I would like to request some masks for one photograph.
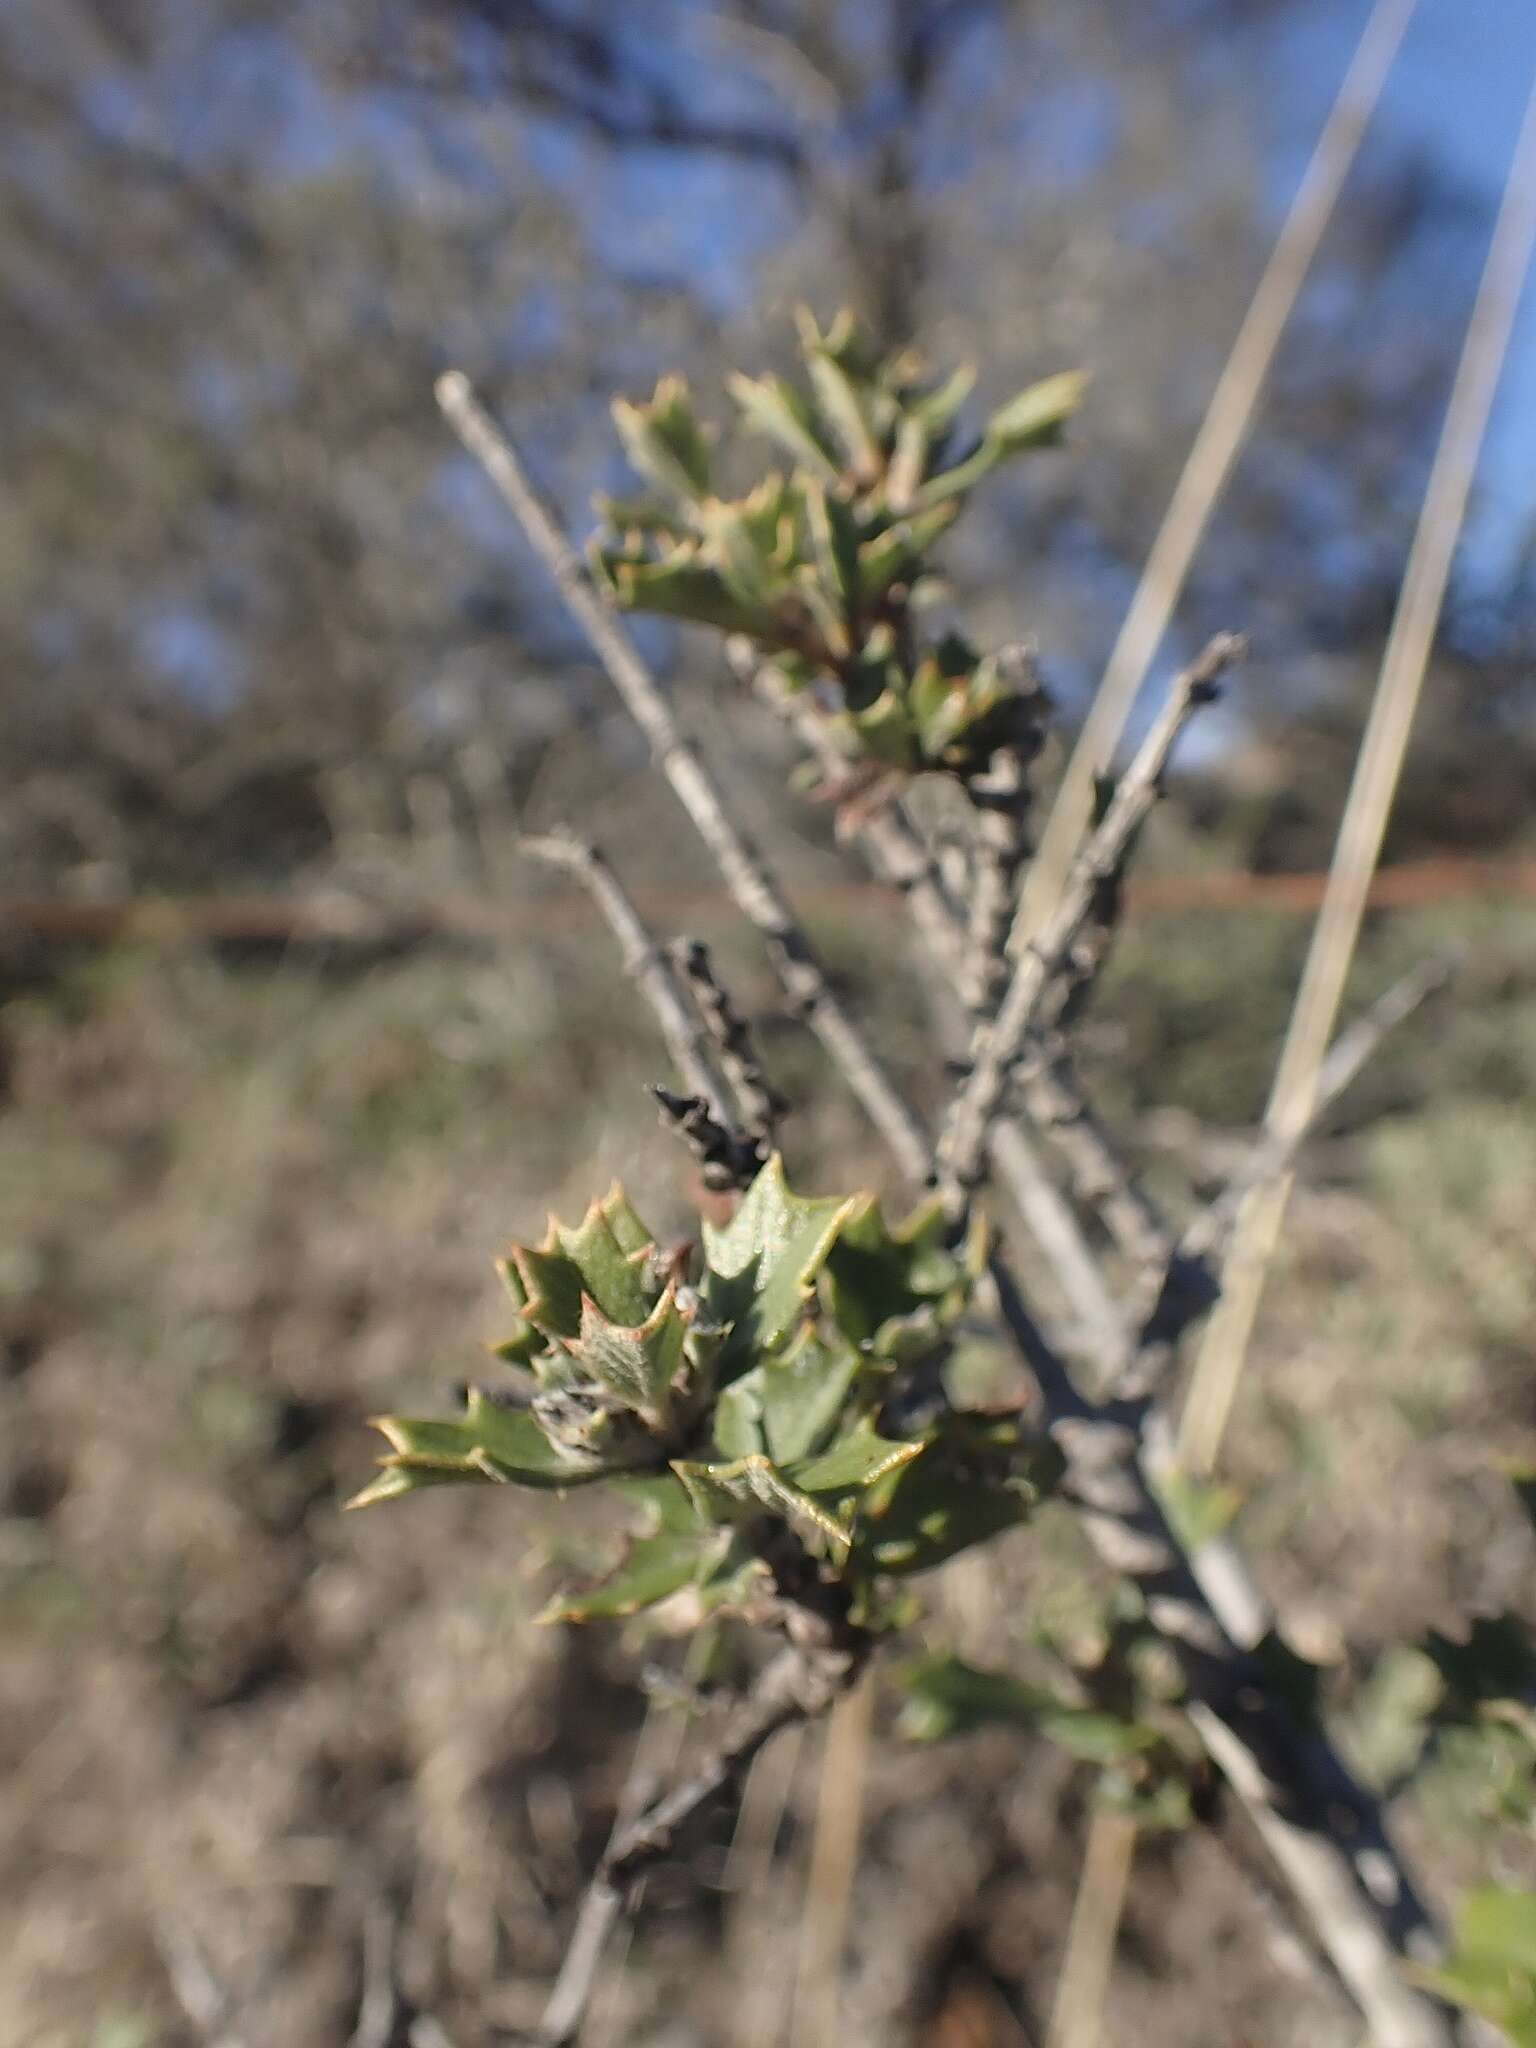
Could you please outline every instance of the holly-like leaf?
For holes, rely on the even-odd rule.
[[[1085,373],[1069,371],[1053,375],[1031,385],[991,415],[985,430],[985,438],[1008,454],[1056,440],[1066,421],[1080,406],[1087,382]]]
[[[624,1556],[606,1578],[585,1592],[556,1596],[538,1617],[543,1622],[575,1622],[634,1614],[707,1577],[719,1563],[730,1543],[729,1531],[703,1523],[687,1491],[675,1477],[623,1482],[620,1489],[642,1512],[646,1526],[629,1540]]]
[[[645,1320],[634,1327],[611,1320],[588,1295],[583,1300],[578,1356],[590,1377],[630,1408],[659,1426],[665,1420],[672,1384],[681,1364],[688,1323],[676,1304],[676,1287],[671,1285]]]
[[[950,500],[922,514],[896,522],[860,544],[857,563],[857,597],[862,604],[873,604],[897,581],[910,581],[918,572],[927,551],[959,515],[958,503]]]
[[[845,1436],[818,1455],[792,1467],[789,1475],[797,1487],[806,1493],[840,1495],[866,1488],[912,1462],[926,1448],[922,1440],[894,1440],[881,1437],[872,1420],[864,1415]]]
[[[934,1568],[956,1554],[1026,1521],[1060,1477],[1063,1461],[1053,1445],[1027,1440],[1015,1418],[953,1413],[942,1419],[921,1456],[882,1483],[862,1506],[855,1557],[869,1570],[905,1576]]]
[[[984,1222],[976,1216],[959,1246],[948,1244],[949,1226],[941,1200],[933,1198],[895,1226],[888,1224],[876,1202],[864,1201],[850,1214],[828,1255],[820,1284],[830,1314],[847,1337],[876,1355],[907,1363],[925,1354],[964,1311],[985,1261],[988,1239]]]
[[[715,1407],[715,1447],[722,1458],[731,1459],[762,1453],[786,1470],[821,1450],[833,1435],[862,1360],[849,1344],[827,1341],[814,1323],[802,1324],[787,1345],[732,1382],[721,1395]]]
[[[805,399],[782,379],[771,375],[756,379],[736,373],[728,381],[728,387],[749,426],[778,442],[799,464],[824,483],[835,483],[839,470],[832,453],[821,437]]]
[[[562,1489],[604,1477],[600,1462],[586,1461],[552,1443],[529,1410],[503,1408],[472,1388],[462,1418],[441,1419],[381,1416],[372,1423],[391,1445],[391,1454],[380,1461],[383,1475],[346,1504],[350,1507],[370,1505],[422,1486],[452,1483],[511,1483],[535,1488]]]
[[[777,1464],[787,1468],[812,1455],[826,1443],[841,1413],[861,1361],[848,1344],[828,1342],[812,1325],[805,1325],[783,1350],[771,1356],[750,1376],[759,1380],[764,1447]]]
[[[846,463],[862,482],[873,481],[880,471],[884,457],[872,421],[867,396],[844,363],[824,347],[810,347],[806,353],[807,365],[814,391],[823,416],[839,444]]]
[[[603,1203],[594,1203],[576,1229],[554,1224],[551,1235],[580,1275],[582,1299],[594,1302],[603,1315],[618,1323],[637,1325],[645,1321],[655,1302],[655,1290],[647,1285],[642,1262],[652,1243],[648,1235],[638,1244],[622,1242],[613,1225],[616,1212],[628,1241],[633,1239],[638,1221],[617,1187]]]
[[[611,412],[632,465],[655,485],[685,501],[706,497],[710,483],[709,449],[694,415],[687,385],[680,377],[662,377],[649,404],[639,405],[616,399]]]
[[[824,1541],[837,1557],[845,1556],[852,1537],[850,1529],[787,1479],[765,1455],[756,1454],[721,1463],[674,1461],[671,1469],[684,1484],[706,1523],[734,1522],[766,1509],[780,1517],[813,1545]]]
[[[617,602],[623,609],[660,614],[776,643],[785,624],[772,607],[744,599],[727,581],[718,568],[703,560],[696,548],[680,548],[664,560],[650,561],[606,552],[594,557],[594,566]]]
[[[854,1198],[803,1198],[792,1193],[785,1180],[781,1158],[775,1153],[757,1174],[727,1226],[702,1226],[706,1264],[702,1293],[710,1319],[733,1326],[725,1349],[728,1360],[779,1347],[801,1319],[813,1281],[854,1204]]]
[[[510,1261],[517,1274],[524,1293],[524,1319],[548,1338],[575,1338],[581,1325],[581,1305],[586,1289],[582,1271],[559,1244],[556,1226],[552,1225],[546,1244],[539,1247],[513,1246]]]
[[[1024,1489],[979,1479],[935,1457],[921,1457],[901,1473],[887,1501],[867,1514],[859,1529],[858,1554],[872,1570],[906,1576],[932,1569],[968,1548],[991,1539],[1027,1521],[1033,1504]]]

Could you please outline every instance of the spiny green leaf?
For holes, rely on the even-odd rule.
[[[846,621],[857,599],[859,532],[851,509],[842,498],[813,481],[805,485],[804,496],[809,535],[823,585],[832,598],[840,621]]]
[[[381,1416],[373,1424],[391,1445],[391,1455],[380,1462],[385,1474],[347,1504],[351,1506],[366,1505],[424,1485],[451,1483],[509,1483],[557,1490],[602,1478],[601,1464],[585,1462],[553,1445],[530,1411],[502,1407],[472,1388],[462,1417],[446,1419]]]
[[[625,1553],[612,1572],[596,1586],[584,1592],[559,1596],[540,1614],[541,1622],[572,1622],[629,1615],[653,1605],[706,1576],[721,1559],[730,1542],[729,1531],[703,1524],[685,1487],[671,1475],[650,1480],[623,1482],[620,1489],[642,1511],[646,1526],[628,1541]]]
[[[582,1366],[596,1382],[648,1420],[659,1424],[666,1416],[672,1384],[682,1361],[687,1322],[677,1306],[675,1285],[668,1288],[645,1321],[631,1327],[609,1319],[589,1297],[584,1297],[579,1352]]]
[[[924,1442],[882,1439],[872,1420],[864,1415],[844,1437],[816,1456],[794,1466],[788,1475],[796,1486],[808,1494],[843,1494],[867,1487],[916,1460],[924,1448]]]
[[[786,1469],[821,1449],[833,1432],[861,1363],[857,1352],[848,1344],[827,1341],[812,1323],[803,1324],[782,1351],[771,1354],[724,1390],[715,1408],[716,1449],[726,1460],[765,1452],[777,1466]]]
[[[702,561],[695,550],[678,550],[672,557],[654,563],[606,553],[601,559],[615,600],[625,609],[656,613],[760,639],[775,640],[782,624],[773,607],[746,601],[731,588],[719,570]]]
[[[927,1331],[936,1337],[965,1310],[972,1288],[984,1265],[988,1240],[984,1220],[975,1216],[960,1246],[948,1244],[949,1226],[942,1202],[934,1197],[895,1226],[888,1224],[877,1204],[866,1200],[851,1213],[827,1257],[821,1282],[822,1293],[838,1326],[854,1341],[884,1356],[909,1358],[914,1355],[911,1339]]]
[[[882,467],[883,455],[864,395],[846,366],[825,348],[810,348],[806,358],[812,385],[823,415],[841,447],[847,465],[863,481],[873,481]]]
[[[631,1257],[646,1250],[654,1244],[654,1234],[634,1210],[621,1185],[616,1182],[599,1205],[615,1241],[626,1255]]]
[[[750,1455],[725,1463],[674,1461],[671,1467],[693,1498],[704,1521],[711,1523],[740,1519],[742,1515],[765,1507],[793,1527],[806,1541],[824,1540],[838,1556],[846,1554],[852,1532],[801,1489],[790,1483],[765,1455]]]
[[[919,1458],[898,1474],[890,1498],[867,1513],[858,1533],[858,1553],[872,1570],[906,1576],[933,1569],[967,1548],[989,1540],[1026,1521],[1033,1505],[1026,1491],[1000,1482],[977,1479],[930,1455]]]
[[[558,1244],[558,1226],[552,1222],[549,1237],[543,1247],[514,1246],[511,1255],[525,1293],[526,1319],[548,1337],[574,1337],[579,1333],[584,1285],[580,1269]]]
[[[594,509],[602,521],[613,533],[682,542],[698,538],[698,526],[686,513],[668,506],[659,500],[647,498],[619,498],[599,493],[594,499]]]
[[[1010,454],[1056,438],[1067,419],[1079,408],[1088,380],[1083,372],[1061,372],[1031,385],[991,415],[985,430],[986,440],[997,445],[1001,452]]]
[[[702,1291],[707,1312],[713,1320],[734,1325],[726,1354],[735,1357],[778,1347],[801,1319],[809,1290],[854,1201],[850,1198],[805,1198],[794,1195],[786,1184],[781,1157],[774,1154],[743,1195],[730,1222],[723,1227],[703,1224],[706,1265]]]
[[[1060,1479],[1063,1461],[1053,1445],[1028,1439],[1016,1418],[956,1412],[946,1415],[936,1427],[922,1456],[880,1484],[862,1510],[856,1549],[869,1570],[910,1575],[933,1568],[959,1552],[1023,1522]]]
[[[756,379],[738,373],[728,379],[728,387],[749,426],[777,441],[794,459],[826,484],[837,481],[838,466],[820,436],[804,398],[781,379],[771,375]]]
[[[632,465],[659,487],[687,501],[705,496],[709,489],[709,449],[696,421],[686,383],[676,376],[662,377],[649,404],[637,405],[621,399],[614,402],[611,412]]]
[[[777,1464],[787,1468],[821,1448],[839,1418],[859,1367],[858,1355],[848,1344],[828,1341],[811,1325],[804,1325],[783,1350],[767,1358],[752,1375],[761,1385],[761,1410],[766,1449]]]
[[[917,573],[926,550],[954,523],[960,509],[957,501],[951,500],[888,527],[859,546],[857,568],[857,595],[862,604],[874,604],[897,580],[908,581]]]
[[[641,1261],[650,1241],[633,1251],[626,1251],[615,1233],[605,1203],[594,1203],[576,1229],[556,1224],[555,1233],[560,1248],[580,1273],[583,1296],[593,1301],[606,1317],[625,1325],[638,1325],[644,1322],[652,1309],[656,1291],[647,1287]]]
[[[383,1462],[376,1478],[342,1504],[345,1512],[379,1504],[425,1488],[466,1483],[495,1484],[489,1472],[457,1467],[446,1468]]]

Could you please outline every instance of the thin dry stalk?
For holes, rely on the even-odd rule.
[[[842,1975],[861,1831],[872,1717],[873,1685],[868,1671],[860,1683],[837,1700],[827,1724],[809,1872],[803,1907],[791,2039],[810,2048],[834,2048],[839,2038]]]
[[[1113,1962],[1114,1951],[1137,1838],[1136,1822],[1125,1814],[1098,1807],[1091,1816],[1082,1870],[1069,1928],[1047,2048],[1099,2048],[1103,2038],[1103,2013]]]
[[[788,1921],[782,1891],[773,1884],[773,1861],[784,1816],[804,1746],[805,1724],[790,1726],[757,1757],[746,1778],[724,1878],[727,1906],[725,1948],[729,1980],[736,1989],[732,2037],[736,2048],[773,2048],[781,2033],[788,2003],[782,1974],[762,1967],[765,1939],[778,1940],[780,1919]]]
[[[1533,89],[1479,285],[1335,850],[1331,872],[1266,1112],[1266,1129],[1286,1139],[1305,1128],[1314,1110],[1319,1073],[1346,983],[1406,750],[1487,425],[1536,237],[1536,94]],[[1293,1177],[1287,1173],[1253,1193],[1245,1204],[1223,1273],[1223,1296],[1204,1338],[1180,1428],[1180,1459],[1195,1473],[1213,1471],[1232,1410],[1268,1269],[1277,1245]]]
[[[1094,779],[1111,761],[1133,706],[1177,606],[1207,525],[1245,439],[1280,342],[1417,1],[1377,0],[1212,396],[1155,540],[1059,789],[1024,890],[1024,930],[1036,932],[1052,909],[1090,815]]]

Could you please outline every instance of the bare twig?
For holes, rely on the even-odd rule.
[[[740,1133],[733,1124],[728,1089],[711,1055],[710,1033],[682,990],[665,953],[653,941],[627,893],[598,848],[565,830],[521,841],[524,852],[575,873],[591,893],[619,943],[625,966],[647,999],[681,1078],[694,1093],[681,1097],[662,1087],[653,1090],[667,1121],[678,1131],[700,1162],[710,1185],[722,1187],[745,1185],[766,1156],[755,1133]]]
[[[661,1030],[674,1065],[685,1085],[706,1099],[712,1111],[724,1122],[729,1114],[729,1099],[720,1073],[712,1060],[708,1033],[681,990],[665,953],[655,944],[622,884],[597,846],[564,829],[541,837],[526,837],[519,843],[526,854],[574,873],[592,895],[619,944],[625,967],[641,988]]]
[[[1116,870],[1159,793],[1161,779],[1175,741],[1195,712],[1214,697],[1220,676],[1243,650],[1237,636],[1219,635],[1177,680],[1166,706],[1119,783],[1102,820],[1083,847],[1048,922],[1020,960],[994,1019],[977,1033],[973,1069],[956,1098],[938,1149],[941,1186],[953,1201],[962,1202],[980,1173],[991,1126],[1003,1101],[1011,1071],[1053,992],[1072,971],[1072,948],[1093,910],[1097,891]]]
[[[1007,984],[1007,947],[1017,909],[1019,871],[1028,851],[1025,822],[1029,804],[1025,763],[1014,748],[999,749],[985,778],[973,778],[968,786],[974,809],[974,837],[970,879],[967,939],[961,991],[963,1000],[977,1016],[991,1016]]]
[[[763,936],[787,994],[818,1037],[910,1179],[921,1180],[930,1168],[930,1146],[920,1121],[904,1101],[830,985],[823,968],[767,866],[734,821],[693,746],[685,740],[658,685],[609,606],[593,590],[559,523],[531,482],[510,443],[477,400],[466,377],[451,371],[438,380],[436,397],[446,417],[507,502],[648,741],[655,760],[702,836],[738,906]]]
[[[687,984],[733,1090],[746,1129],[764,1151],[772,1150],[775,1128],[789,1106],[769,1080],[747,1023],[733,1005],[729,992],[715,975],[707,947],[696,938],[680,939],[669,948],[670,957]]]

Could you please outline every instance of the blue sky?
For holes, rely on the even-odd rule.
[[[1491,230],[1528,97],[1536,83],[1536,4],[1531,0],[1420,0],[1359,160],[1363,172],[1383,150],[1420,152],[1450,172],[1481,207]],[[1536,294],[1528,283],[1484,450],[1473,514],[1464,543],[1482,576],[1507,574],[1512,550],[1536,518]],[[1287,198],[1369,10],[1358,0],[1324,0],[1296,14],[1274,40],[1285,89],[1275,100],[1276,201]],[[1444,309],[1447,320],[1461,322],[1468,308],[1454,300]]]

